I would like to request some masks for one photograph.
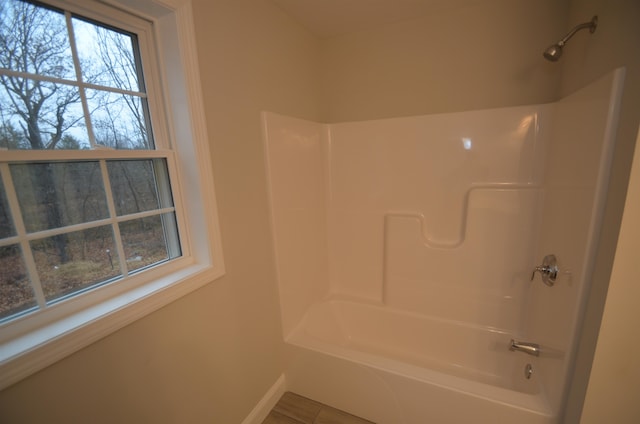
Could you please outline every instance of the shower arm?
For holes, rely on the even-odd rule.
[[[568,40],[572,38],[575,33],[582,29],[589,28],[590,33],[594,33],[596,29],[598,21],[597,16],[594,16],[590,22],[583,23],[576,26],[564,37],[556,44],[562,48]]]

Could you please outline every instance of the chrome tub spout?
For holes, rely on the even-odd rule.
[[[538,344],[526,342],[517,341],[513,339],[511,339],[509,350],[512,351],[520,351],[536,357],[540,355],[540,347]]]

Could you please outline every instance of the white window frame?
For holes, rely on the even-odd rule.
[[[61,302],[31,316],[27,315],[0,327],[0,390],[102,338],[222,276],[225,272],[205,117],[201,92],[191,4],[191,0],[100,0],[96,3],[87,4],[86,0],[40,0],[53,6],[72,9],[78,13],[118,27],[121,21],[115,22],[110,19],[114,7],[151,23],[150,27],[136,28],[137,35],[155,41],[156,57],[143,57],[145,79],[151,110],[162,105],[167,116],[166,123],[152,121],[156,150],[140,152],[143,157],[166,157],[171,181],[182,248],[182,257],[113,284],[104,286],[92,292]],[[91,152],[77,152],[78,158],[116,159],[125,156],[130,159],[132,153],[107,150],[95,150]],[[32,152],[35,156],[42,155],[50,160],[69,158],[68,152]]]

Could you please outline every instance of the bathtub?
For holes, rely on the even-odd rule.
[[[516,336],[500,329],[478,326],[397,310],[381,305],[338,299],[331,299],[313,305],[286,340],[288,360],[287,383],[290,390],[361,416],[380,424],[406,424],[484,422],[500,423],[513,422],[528,424],[557,423],[541,387],[537,373],[536,357],[508,350],[510,339]],[[525,367],[530,363],[534,372],[529,379],[525,378]]]
[[[560,422],[566,402],[584,389],[580,378],[573,380],[577,343],[596,257],[625,70],[619,68],[555,103],[366,121],[322,124],[269,113],[262,116],[269,198],[285,351],[284,365],[287,389],[351,412],[381,424],[511,423],[548,424]],[[531,272],[548,253],[557,256],[561,272],[553,288],[531,278]],[[542,345],[540,358],[508,350],[511,337]],[[527,363],[534,369],[530,379],[525,378]]]

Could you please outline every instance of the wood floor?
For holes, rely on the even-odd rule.
[[[371,422],[301,396],[291,392],[286,392],[281,398],[262,424],[376,424]]]

